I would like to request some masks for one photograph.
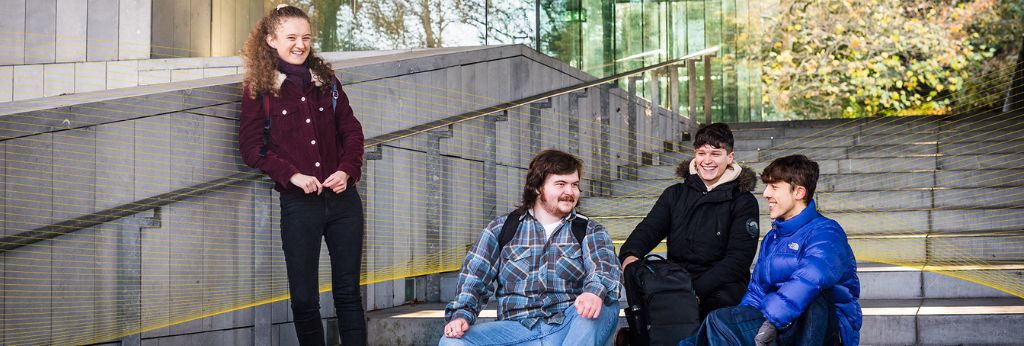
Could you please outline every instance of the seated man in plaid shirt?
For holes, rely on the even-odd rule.
[[[557,345],[603,345],[614,331],[618,321],[620,277],[619,263],[608,233],[601,225],[574,211],[580,196],[579,185],[583,162],[569,154],[554,150],[544,150],[531,161],[524,188],[522,204],[513,213],[496,218],[483,230],[480,240],[467,256],[460,274],[457,298],[446,306],[446,325],[439,345],[510,345],[539,343]],[[498,321],[473,325],[494,289],[496,293]],[[502,238],[506,221],[518,226]]]

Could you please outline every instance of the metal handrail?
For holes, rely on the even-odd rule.
[[[107,209],[0,238],[0,252],[4,252],[45,240],[120,219],[149,210],[227,187],[258,179],[262,174],[254,170],[235,174],[124,204]],[[557,96],[592,87],[650,71],[681,64],[691,60],[701,59],[717,54],[719,47],[715,46],[682,57],[657,64],[624,72],[607,77],[554,90],[489,107],[429,122],[409,128],[391,132],[367,139],[364,143],[364,148],[371,148],[389,142],[500,112]]]

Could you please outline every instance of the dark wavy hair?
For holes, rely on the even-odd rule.
[[[700,148],[706,144],[710,144],[712,147],[720,149],[725,149],[727,153],[733,152],[734,144],[734,137],[732,132],[728,125],[724,123],[713,123],[701,127],[696,133],[694,137],[694,149]]]
[[[805,202],[809,202],[813,197],[819,176],[819,165],[814,161],[810,159],[806,156],[797,154],[778,158],[772,161],[764,170],[761,175],[761,180],[767,184],[782,181],[790,184],[793,190],[797,186],[803,186],[807,192],[805,198]]]
[[[517,212],[524,213],[533,207],[539,194],[538,191],[542,187],[547,176],[554,174],[559,175],[571,174],[577,172],[582,177],[583,162],[574,156],[565,152],[552,149],[542,151],[531,160],[524,185],[521,204],[517,208]]]
[[[277,96],[279,91],[276,86],[278,56],[276,50],[266,43],[266,37],[273,34],[286,18],[299,18],[310,21],[306,13],[300,9],[292,6],[285,6],[273,9],[259,21],[250,33],[242,50],[242,57],[245,70],[243,85],[250,89],[250,98],[255,99],[261,94],[266,94]],[[310,52],[304,63],[320,80],[325,81],[321,87],[323,89],[330,88],[329,82],[333,81],[334,72],[331,65],[315,54],[315,50],[311,46],[307,48]]]

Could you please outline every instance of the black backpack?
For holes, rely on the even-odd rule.
[[[518,230],[519,224],[520,226],[522,214],[517,211],[514,211],[509,214],[504,223],[498,240],[498,250],[503,249],[514,237]],[[586,230],[588,219],[581,215],[577,214],[577,216],[572,222],[572,232],[577,241],[582,245],[586,234]]]
[[[677,345],[679,341],[691,335],[700,326],[699,311],[690,275],[683,266],[669,261],[658,255],[651,254],[633,263],[625,268],[623,278],[628,304],[625,313],[629,328],[629,345]]]

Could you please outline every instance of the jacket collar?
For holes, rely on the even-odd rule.
[[[277,76],[275,82],[275,86],[279,91],[287,77],[283,72],[277,71]],[[324,83],[311,69],[310,72],[312,79],[311,79],[315,86],[319,87],[323,85]]]
[[[710,186],[706,186],[707,191],[711,191],[716,187],[735,180],[738,178],[742,170],[741,166],[737,163],[734,162],[728,166],[720,179],[714,184]],[[699,178],[696,164],[696,160],[691,160],[689,164],[689,173],[692,175],[698,175]],[[704,179],[701,179],[702,184]]]
[[[775,219],[772,223],[772,229],[777,230],[781,236],[787,236],[792,234],[802,228],[813,220],[819,217],[820,213],[816,209],[816,202],[812,199],[804,210],[799,214],[788,220]]]

